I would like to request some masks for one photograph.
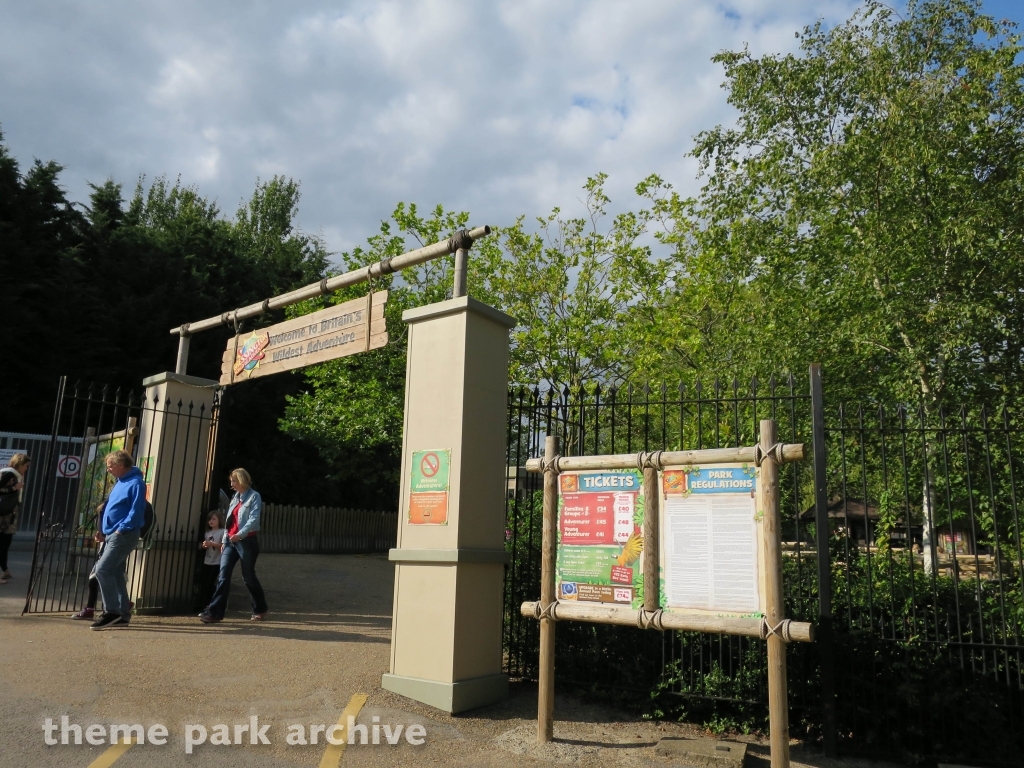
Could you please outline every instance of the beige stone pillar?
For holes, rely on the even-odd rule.
[[[191,610],[198,537],[205,524],[206,481],[211,452],[212,411],[218,382],[188,375],[166,372],[144,379],[145,398],[137,444],[137,464],[146,477],[148,498],[154,508],[155,522],[152,534],[130,558],[128,579],[131,596],[140,612],[158,612]]]
[[[383,676],[382,687],[453,714],[500,701],[508,696],[508,679],[502,672],[502,625],[504,564],[510,561],[504,547],[506,463],[505,451],[508,372],[508,333],[516,320],[476,300],[465,296],[404,312],[409,328],[398,546],[389,555],[396,564],[390,673]],[[446,523],[440,525],[441,507],[427,505],[428,514],[422,515],[423,503],[414,497],[414,460],[431,473],[438,464],[424,451],[450,458]]]

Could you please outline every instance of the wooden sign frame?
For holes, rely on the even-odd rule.
[[[237,334],[229,340],[223,354],[220,384],[226,385],[307,366],[385,346],[389,342],[384,315],[388,291],[380,291],[251,332]]]
[[[779,475],[782,463],[804,460],[804,444],[783,445],[777,442],[777,426],[774,420],[761,420],[759,445],[735,448],[580,457],[563,457],[558,454],[558,438],[547,436],[544,459],[529,459],[525,469],[544,474],[541,581],[541,601],[523,603],[520,608],[522,615],[540,620],[538,708],[538,742],[550,742],[553,738],[555,621],[572,620],[636,626],[643,629],[700,631],[759,637],[767,641],[768,659],[771,768],[789,768],[789,728],[785,644],[793,641],[810,642],[814,640],[813,624],[785,619],[783,592]],[[556,596],[555,583],[558,519],[559,476],[562,471],[593,469],[642,469],[645,501],[642,556],[645,574],[660,573],[661,509],[660,469],[720,465],[728,463],[749,463],[757,467],[756,510],[760,516],[759,559],[764,608],[763,617],[723,616],[714,611],[667,612],[661,607],[659,579],[645,579],[643,607],[636,609],[612,605],[559,601]]]

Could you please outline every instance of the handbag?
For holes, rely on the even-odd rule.
[[[20,503],[20,492],[12,490],[7,493],[0,493],[0,517],[8,515],[14,512]],[[8,468],[4,468],[0,473],[0,487],[9,484],[12,486],[21,481],[21,477],[15,470]],[[13,474],[14,483],[10,483]]]

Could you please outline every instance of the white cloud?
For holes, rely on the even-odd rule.
[[[660,2],[509,0],[497,3],[453,0],[260,3],[247,6],[184,1],[166,7],[128,2],[23,3],[0,0],[0,120],[9,148],[26,164],[33,157],[58,160],[67,167],[63,179],[76,199],[86,198],[86,184],[112,176],[130,188],[139,174],[181,176],[229,211],[251,193],[255,178],[281,173],[302,181],[301,227],[323,232],[334,250],[352,247],[374,232],[398,200],[471,210],[473,223],[506,223],[522,212],[533,218],[556,204],[571,209],[587,176],[605,170],[613,198],[627,202],[633,184],[655,171],[686,192],[695,189],[693,161],[685,157],[696,132],[732,118],[712,54],[749,44],[754,52],[792,50],[795,31],[822,15],[830,24],[845,19],[857,4],[851,0],[756,0]]]

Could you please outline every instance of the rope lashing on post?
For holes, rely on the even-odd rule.
[[[754,446],[754,463],[756,467],[760,467],[764,459],[769,456],[773,458],[778,465],[784,464],[783,449],[783,443],[776,443],[771,446],[767,452],[763,450],[759,444]]]
[[[774,626],[769,623],[767,619],[763,617],[760,630],[760,640],[766,640],[770,636],[775,635],[787,643],[792,642],[791,627],[792,622],[788,619],[784,619]]]
[[[554,601],[550,602],[547,606],[542,609],[539,601],[534,604],[534,613],[533,618],[537,620],[546,619],[553,621],[559,621],[556,613],[558,602]]]
[[[660,470],[663,469],[662,462],[662,458],[663,450],[659,450],[652,452],[639,452],[637,455],[637,468],[641,471],[648,468]]]
[[[663,612],[660,608],[650,613],[642,608],[637,611],[637,628],[645,630],[650,629],[654,629],[658,631],[664,631],[664,627],[662,623]]]
[[[452,253],[459,249],[470,249],[474,241],[466,229],[460,229],[448,239],[448,250]]]
[[[563,458],[559,453],[549,461],[542,458],[539,460],[541,463],[541,470],[543,473],[552,472],[558,473],[561,471],[559,465],[560,460]]]

